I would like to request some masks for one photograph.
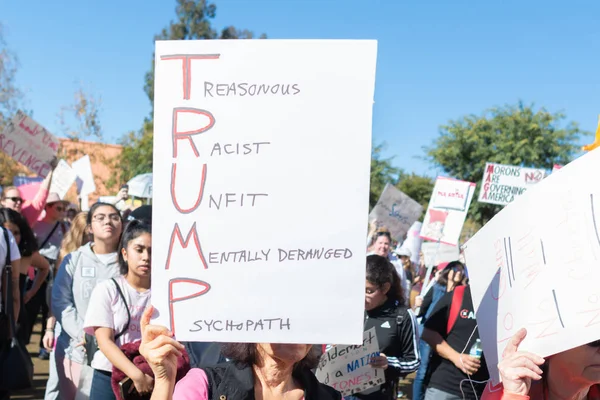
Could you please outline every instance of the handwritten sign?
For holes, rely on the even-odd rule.
[[[70,188],[75,181],[77,176],[74,170],[70,167],[66,161],[61,159],[58,164],[53,173],[52,180],[49,192],[52,193],[57,193],[62,200]]]
[[[473,183],[441,177],[438,177],[434,186],[431,199],[423,223],[420,236],[425,240],[436,241],[454,246],[458,245],[460,235],[476,185]]]
[[[386,184],[379,200],[371,212],[369,218],[370,221],[377,221],[378,226],[384,226],[388,228],[393,238],[399,240],[403,240],[412,224],[419,219],[423,211],[423,207],[417,202],[392,185]]]
[[[174,330],[179,340],[198,341],[313,343],[361,343],[364,305],[365,232],[368,204],[372,114],[377,43],[373,41],[157,41],[156,54],[154,165],[153,304],[156,308],[155,322]],[[313,290],[316,275],[321,282],[332,282],[325,290]]]
[[[558,164],[554,164],[553,166],[552,173],[559,171],[563,166],[563,165]]]
[[[58,150],[59,144],[59,140],[52,135],[42,126],[19,110],[11,121],[9,122],[0,136],[0,147],[4,153],[40,176],[45,177],[52,170],[51,163]]]
[[[466,244],[464,251],[469,268],[472,296],[487,363],[494,382],[500,381],[496,366],[507,343],[517,330],[524,327],[529,332],[521,348],[538,354],[543,357],[600,339],[600,270],[597,265],[600,258],[600,184],[589,177],[590,172],[600,169],[600,150],[595,150],[563,167],[559,174],[552,174],[501,211]]]
[[[84,197],[96,191],[96,188],[90,160],[89,155],[85,155],[72,163],[72,168],[75,172],[77,176],[76,180],[78,192],[82,197]]]
[[[378,369],[372,368],[369,364],[371,358],[380,355],[378,343],[375,328],[372,328],[364,333],[362,345],[338,345],[334,346],[322,355],[316,373],[316,377],[320,382],[332,387],[340,392],[344,396],[349,396],[380,385],[386,382],[383,369]]]
[[[421,251],[423,252],[425,259],[425,264],[429,266],[436,266],[444,262],[449,262],[459,260],[460,254],[458,246],[454,246],[442,243],[424,242],[421,246]]]
[[[517,198],[523,195],[531,186],[540,182],[545,178],[545,170],[490,163],[486,163],[484,174],[478,201],[480,202],[501,205],[506,205],[512,202]]]

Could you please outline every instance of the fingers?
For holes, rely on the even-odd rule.
[[[510,340],[505,349],[503,353],[503,357],[506,357],[516,352],[517,352],[518,348],[521,343],[525,338],[527,336],[527,332],[525,328],[521,328],[520,330],[516,332]]]
[[[541,380],[541,375],[527,368],[523,367],[513,368],[508,370],[503,373],[501,371],[502,377],[503,375],[503,380],[509,380],[516,381],[525,378],[529,378],[535,380]]]
[[[143,313],[140,321],[141,331],[144,332],[146,326],[150,325],[151,318],[153,313],[154,309],[152,305],[151,305],[145,309]]]

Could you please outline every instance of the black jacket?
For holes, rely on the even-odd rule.
[[[380,351],[386,355],[388,359],[389,365],[385,372],[386,381],[390,382],[417,370],[420,364],[419,343],[419,338],[416,320],[413,311],[404,306],[399,306],[397,301],[389,299],[386,303],[372,310],[366,312],[365,331],[375,327],[377,337],[379,345]]]
[[[254,380],[252,367],[248,366],[240,366],[233,363],[226,363],[211,367],[207,367],[203,368],[207,376],[209,388],[209,399],[214,400],[254,400]],[[303,370],[296,370],[292,373],[294,377],[305,391],[305,400],[341,400],[341,394],[334,389],[319,382],[310,370],[307,369]]]

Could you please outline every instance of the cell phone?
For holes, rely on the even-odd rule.
[[[127,377],[126,378],[120,381],[119,384],[119,391],[122,399],[126,400],[128,397],[136,391],[135,387],[131,378]]]

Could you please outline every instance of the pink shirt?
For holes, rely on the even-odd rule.
[[[30,227],[33,227],[36,223],[45,207],[47,198],[49,194],[49,190],[40,187],[34,199],[31,201],[24,204],[21,210],[21,213],[27,221]]]
[[[209,387],[206,373],[201,368],[192,368],[183,379],[182,379],[176,384],[173,396],[173,400],[208,400],[208,387]]]

